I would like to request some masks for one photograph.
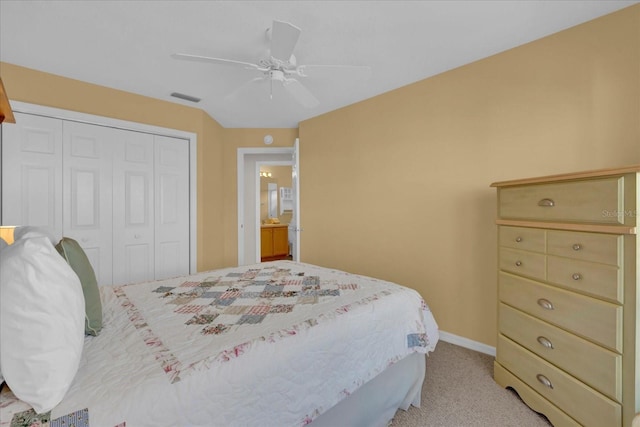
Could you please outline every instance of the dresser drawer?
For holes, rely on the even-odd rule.
[[[503,272],[499,272],[499,298],[503,302],[527,313],[616,351],[622,354],[622,310],[621,306],[540,283]]]
[[[547,260],[547,281],[553,283],[584,293],[603,298],[619,303],[623,303],[623,281],[622,272],[618,267],[609,265],[591,263],[548,255]]]
[[[499,362],[494,361],[494,378],[497,383],[504,388],[510,387],[516,391],[520,397],[531,409],[544,415],[554,427],[583,427],[576,421],[539,394],[512,373],[504,368]]]
[[[505,219],[520,219],[554,221],[588,222],[608,224],[624,224],[625,219],[624,210],[624,198],[623,187],[624,177],[609,177],[603,178],[578,181],[523,185],[499,188],[499,217]]]
[[[620,266],[623,252],[623,240],[622,236],[611,234],[603,234],[582,232],[562,231],[550,230],[547,234],[547,251],[549,254],[562,256],[585,261],[589,261],[607,264],[616,266]]]
[[[512,272],[521,275],[544,280],[546,276],[546,259],[544,255],[536,253],[506,248],[500,248],[500,260],[499,264],[501,270]]]
[[[544,253],[546,249],[546,239],[545,230],[540,229],[520,227],[503,226],[499,228],[499,246]]]
[[[499,332],[558,367],[566,371],[590,386],[611,398],[621,403],[622,383],[622,356],[574,335],[513,308],[501,303],[499,307]]]
[[[549,363],[502,335],[498,339],[498,362],[532,388],[586,427],[619,426],[622,420],[622,409],[620,405]]]

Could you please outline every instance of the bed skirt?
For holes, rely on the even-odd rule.
[[[309,426],[318,427],[334,427],[339,425],[355,427],[387,427],[398,409],[406,410],[412,405],[420,408],[422,386],[426,371],[426,354],[413,353],[388,368],[370,381],[366,383],[351,395],[313,421]]]

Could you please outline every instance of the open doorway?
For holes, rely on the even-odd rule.
[[[260,241],[259,237],[261,220],[260,213],[260,165],[276,165],[293,167],[294,147],[275,147],[273,148],[239,148],[237,160],[238,182],[238,265],[246,265],[260,262]],[[294,240],[300,233],[291,233]],[[294,247],[298,247],[294,241]]]
[[[256,213],[259,231],[256,235],[256,260],[267,261],[287,259],[292,259],[293,236],[289,236],[289,228],[293,215],[294,205],[293,201],[292,174],[293,169],[290,161],[284,162],[270,161],[266,162],[258,161],[256,164],[259,181],[256,185],[256,194],[258,211]]]

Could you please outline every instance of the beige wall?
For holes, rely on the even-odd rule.
[[[224,207],[221,201],[223,197],[225,188],[223,168],[224,164],[222,155],[224,143],[224,130],[218,123],[205,113],[203,113],[203,134],[205,143],[198,153],[197,163],[198,177],[198,235],[198,256],[203,261],[198,264],[199,271],[214,269],[224,266]],[[202,255],[200,252],[202,246]]]
[[[495,191],[489,183],[502,180],[640,163],[640,6],[633,7],[480,61],[301,123],[299,129],[301,145],[302,260],[395,281],[418,290],[430,305],[442,330],[493,346],[496,342],[496,262]]]

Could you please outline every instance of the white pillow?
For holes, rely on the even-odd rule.
[[[0,362],[5,381],[18,398],[31,405],[37,413],[49,411],[62,400],[77,372],[84,343],[84,298],[79,278],[55,249],[47,237],[23,237],[0,252]]]
[[[57,244],[61,237],[62,236],[56,236],[56,233],[45,227],[33,226],[19,226],[14,229],[14,242],[26,238],[37,237],[41,237],[43,236],[48,238],[54,246]]]

